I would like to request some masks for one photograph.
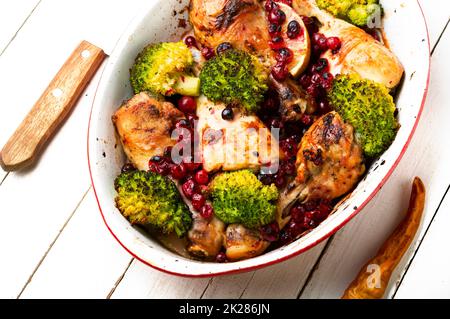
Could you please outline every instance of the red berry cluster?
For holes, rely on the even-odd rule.
[[[324,200],[315,200],[302,204],[298,204],[293,206],[290,211],[291,219],[289,223],[280,233],[280,244],[283,245],[287,244],[294,240],[304,232],[315,228],[324,220],[328,217],[332,210],[332,206],[331,202]]]
[[[293,58],[293,52],[286,47],[282,34],[282,25],[286,20],[286,16],[285,12],[281,10],[279,6],[276,2],[282,2],[292,7],[292,1],[290,0],[275,1],[271,0],[267,0],[264,7],[266,11],[269,24],[268,28],[271,39],[269,45],[272,50],[276,51],[276,63],[271,73],[274,78],[279,81],[283,81],[289,76],[288,64],[292,62]],[[296,20],[294,20],[289,22],[287,29],[287,35],[290,39],[294,39],[300,36],[302,36],[304,31]]]

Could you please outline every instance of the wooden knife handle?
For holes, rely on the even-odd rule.
[[[25,167],[33,163],[48,139],[65,119],[106,56],[103,50],[84,40],[75,50],[59,71],[37,102],[3,148],[0,154],[0,164],[4,170],[9,171],[17,170]]]

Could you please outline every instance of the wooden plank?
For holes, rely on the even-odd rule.
[[[442,146],[448,142],[448,119],[450,119],[450,110],[446,103],[450,98],[450,93],[447,88],[447,75],[450,71],[450,63],[446,60],[446,55],[449,49],[449,30],[447,30],[436,49],[432,59],[431,81],[428,99],[414,139],[398,167],[388,182],[364,211],[336,235],[328,251],[323,257],[317,270],[303,293],[302,298],[335,298],[340,296],[346,287],[356,275],[361,267],[377,250],[402,218],[408,202],[410,184],[414,176],[419,176],[423,179],[428,191],[423,223],[416,240],[393,276],[388,296],[393,294],[407,264],[439,204],[450,180],[450,149]],[[430,127],[434,132],[430,134]]]
[[[419,0],[419,2],[425,15],[430,36],[430,41],[432,48],[433,48],[442,32],[450,17],[450,2],[447,0]]]
[[[306,253],[282,263],[256,271],[237,275],[218,277],[213,279],[205,292],[203,298],[222,298],[226,299],[245,298],[296,298],[304,284],[310,272],[326,243],[322,243]]]
[[[10,42],[14,37],[21,27],[29,17],[33,10],[40,1],[38,0],[23,0],[19,1],[4,1],[0,2],[0,21],[2,21],[2,26],[0,29],[0,56]]]
[[[16,297],[23,287],[48,248],[89,187],[90,183],[86,160],[86,136],[89,113],[99,76],[98,74],[87,89],[68,120],[53,139],[36,165],[29,170],[9,175],[0,188],[0,201],[2,205],[0,212],[0,241],[9,245],[2,245],[2,256],[6,262],[0,264],[0,297]],[[65,2],[53,0],[43,0],[0,59],[0,84],[3,92],[9,92],[2,96],[3,106],[0,111],[0,144],[4,144],[68,56],[82,39],[94,40],[94,43],[112,48],[125,27],[136,13],[143,1],[119,2],[82,0],[74,2]],[[31,51],[34,59],[29,58]]]
[[[450,277],[447,270],[450,269],[450,251],[447,247],[447,243],[450,242],[450,234],[448,231],[448,225],[450,225],[450,193],[447,194],[428,231],[418,251],[395,296],[398,299],[415,299],[434,298],[439,299],[446,298],[450,298]]]
[[[206,278],[201,279],[183,278],[169,275],[153,269],[137,260],[134,260],[130,267],[110,298],[117,299],[125,299],[129,298],[136,299],[140,298],[145,299],[164,299],[168,298],[185,299],[192,299],[199,298],[205,289],[210,279]]]
[[[130,262],[132,257],[122,249],[106,228],[99,212],[93,191],[90,190],[80,207],[69,222],[22,294],[20,298],[105,298],[114,286],[116,281],[121,275]]]

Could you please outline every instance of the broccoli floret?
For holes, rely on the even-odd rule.
[[[382,14],[382,7],[378,0],[316,0],[318,7],[322,9],[327,11],[336,17],[342,19],[346,20],[351,23],[361,27],[367,26],[369,22],[373,19],[374,15],[378,14]]]
[[[187,232],[191,225],[192,219],[188,208],[182,199],[174,183],[166,177],[151,172],[137,171],[123,173],[116,178],[115,183],[115,187],[117,194],[115,199],[117,208],[132,224],[138,224],[153,227],[165,234],[169,234],[175,232],[180,238]]]
[[[399,125],[395,117],[395,112],[396,108],[393,99],[388,90],[384,85],[368,80],[362,79],[356,75],[340,75],[335,78],[332,89],[328,93],[329,100],[338,113],[342,116],[345,121],[353,126],[355,130],[355,135],[358,141],[361,145],[366,156],[370,158],[377,157],[387,149],[395,138]]]
[[[198,96],[200,88],[200,79],[191,75],[191,68],[194,62],[192,54],[188,47],[182,42],[174,43],[162,43],[152,44],[146,47],[138,56],[133,66],[130,71],[131,75],[130,81],[133,89],[136,94],[146,91],[158,94],[169,96],[177,94],[192,96]]]
[[[275,220],[276,206],[274,202],[278,199],[279,194],[275,185],[266,186],[259,181],[255,174],[248,170],[222,173],[214,178],[210,185],[210,196],[215,213],[219,219],[228,224],[238,223],[250,228],[256,228],[270,223]]]
[[[257,111],[264,98],[264,94],[268,89],[267,81],[268,77],[263,67],[257,58],[243,51],[231,49],[218,55],[205,63],[200,75],[201,83],[201,92],[214,103],[220,101],[229,104],[239,104],[248,112],[253,113]]]

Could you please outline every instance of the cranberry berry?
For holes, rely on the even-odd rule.
[[[283,48],[284,46],[284,41],[282,37],[280,36],[275,36],[271,38],[269,45],[272,50],[278,50]]]
[[[196,182],[192,179],[188,179],[182,186],[182,190],[184,195],[188,198],[190,199],[195,194],[197,186],[195,183]]]
[[[269,242],[274,242],[278,240],[280,230],[277,222],[275,222],[261,227],[260,231],[261,235],[264,239],[265,240]]]
[[[194,47],[198,49],[198,47],[196,39],[192,36],[187,36],[189,37],[186,37],[184,41],[185,43],[189,48]]]
[[[213,207],[209,204],[205,204],[200,210],[200,214],[202,218],[206,219],[210,219],[213,215],[214,213]]]
[[[184,164],[185,163],[182,163],[178,165],[173,165],[170,170],[170,173],[173,178],[177,180],[181,180],[182,179],[186,176],[187,172],[187,170]]]
[[[280,35],[282,29],[280,25],[275,24],[271,23],[270,25],[269,23],[269,33],[271,36]]]
[[[209,176],[207,172],[206,171],[202,169],[203,170],[199,170],[195,175],[194,178],[197,183],[201,185],[205,185],[208,184],[209,180]]]
[[[270,23],[280,25],[284,23],[286,19],[286,16],[284,12],[278,8],[275,8],[270,11],[268,18]]]
[[[196,193],[192,196],[192,205],[195,210],[200,211],[203,206],[205,205],[206,199],[202,194]]]
[[[341,45],[341,40],[337,37],[331,37],[327,39],[327,45],[330,50],[337,53],[340,49],[342,44]]]
[[[228,121],[230,121],[234,119],[234,113],[232,108],[230,107],[226,107],[222,112],[222,119]]]
[[[206,60],[209,60],[215,56],[215,53],[213,49],[208,47],[203,47],[201,50],[201,52],[203,56]]]
[[[289,73],[288,69],[286,65],[281,63],[277,63],[272,69],[271,73],[274,78],[278,81],[283,81],[287,78]]]
[[[226,263],[228,260],[226,254],[224,252],[220,252],[216,257],[216,262],[221,263]]]
[[[277,61],[285,64],[289,64],[293,59],[293,53],[290,49],[286,48],[279,49],[275,57]]]

